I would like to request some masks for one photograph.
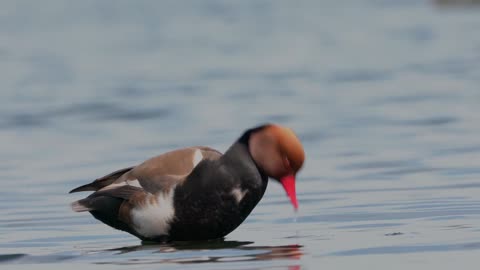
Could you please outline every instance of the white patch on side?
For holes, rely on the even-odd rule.
[[[151,237],[167,235],[170,228],[170,222],[173,218],[175,213],[173,204],[174,188],[168,193],[161,193],[157,195],[149,194],[146,199],[146,204],[132,209],[131,216],[135,230],[140,234],[146,237]],[[151,196],[156,196],[156,200],[152,203]]]
[[[248,191],[249,190],[243,190],[242,192],[241,188],[237,187],[238,188],[234,188],[231,192],[231,195],[233,195],[237,202],[238,203],[242,202],[241,201],[244,197]]]
[[[203,157],[201,150],[197,149],[196,149],[194,153],[193,160],[193,167],[197,166],[199,162],[200,163],[202,161]]]

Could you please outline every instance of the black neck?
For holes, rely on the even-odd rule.
[[[259,127],[248,130],[230,147],[222,157],[222,161],[228,166],[234,169],[242,176],[239,180],[242,181],[242,185],[252,185],[256,186],[268,180],[268,178],[263,171],[256,163],[250,153],[249,148],[249,141],[251,134],[260,130],[266,126],[259,126]]]

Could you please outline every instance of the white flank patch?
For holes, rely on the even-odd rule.
[[[197,166],[202,160],[203,158],[203,154],[202,156],[201,150],[197,149],[196,149],[194,153],[193,160],[193,167]]]
[[[239,187],[235,188],[231,191],[231,193],[234,197],[236,199],[237,203],[240,203],[241,201],[244,197],[248,191],[249,190],[246,190],[242,191],[241,188],[237,188]]]
[[[174,209],[173,202],[174,188],[168,194],[162,193],[158,195],[149,194],[146,199],[146,205],[134,208],[131,210],[131,217],[136,231],[140,234],[146,237],[151,237],[167,235],[170,227],[169,222],[174,218]],[[151,200],[151,196],[156,196],[157,200],[152,203]]]

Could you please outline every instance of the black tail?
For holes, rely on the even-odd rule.
[[[126,203],[124,199],[114,197],[98,195],[94,193],[90,196],[84,199],[72,203],[72,209],[77,212],[89,211],[96,219],[116,229],[124,231],[129,233],[141,239],[145,238],[137,232],[123,220],[119,219],[120,209],[123,203]]]

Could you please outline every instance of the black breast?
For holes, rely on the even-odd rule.
[[[258,170],[244,145],[236,143],[230,148],[221,159],[213,161],[209,160],[202,161],[182,185],[176,188],[174,198],[175,218],[171,225],[168,237],[172,240],[194,240],[213,239],[223,237],[239,226],[247,217],[263,196],[269,179]],[[239,203],[232,193],[234,188],[239,188],[246,193]]]

